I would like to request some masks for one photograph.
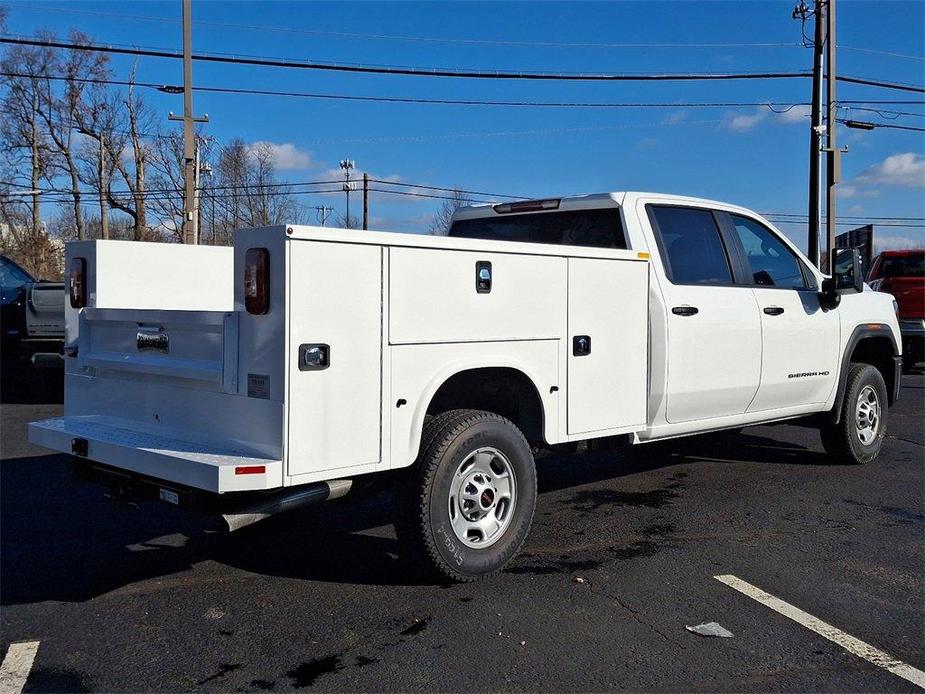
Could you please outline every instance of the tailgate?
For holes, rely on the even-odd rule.
[[[203,311],[173,311],[87,308],[80,313],[77,367],[84,374],[96,376],[151,376],[178,386],[213,389],[228,393],[237,393],[237,314],[233,312]]]
[[[27,333],[30,338],[39,338],[64,339],[65,308],[64,303],[65,296],[63,283],[36,283],[29,286],[26,315],[26,321]]]

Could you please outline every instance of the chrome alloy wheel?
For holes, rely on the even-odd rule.
[[[857,432],[860,442],[864,445],[870,445],[875,439],[878,433],[881,419],[881,406],[875,389],[867,384],[859,393],[857,402],[855,419]]]
[[[516,479],[512,464],[502,452],[492,446],[475,450],[464,459],[455,472],[450,486],[448,507],[450,522],[457,539],[469,547],[479,549],[490,546],[499,540],[510,523],[516,503]]]

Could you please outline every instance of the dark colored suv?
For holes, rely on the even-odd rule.
[[[37,281],[22,267],[6,256],[0,256],[0,361],[0,370],[4,379],[22,373],[31,366],[60,368],[63,364],[62,355],[65,326],[64,295],[64,284],[55,282]]]
[[[867,281],[874,290],[892,294],[898,305],[898,316],[903,342],[904,364],[911,366],[922,361],[925,356],[925,249],[884,251],[875,258],[867,277]]]

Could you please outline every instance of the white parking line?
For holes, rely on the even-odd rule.
[[[20,694],[30,673],[39,645],[38,641],[12,643],[9,648],[0,666],[0,694]]]
[[[837,644],[847,651],[916,685],[925,690],[925,673],[854,637],[733,575],[719,575],[714,578]]]

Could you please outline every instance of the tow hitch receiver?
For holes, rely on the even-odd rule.
[[[88,440],[84,438],[74,438],[71,442],[71,451],[74,456],[87,457],[88,453]]]

